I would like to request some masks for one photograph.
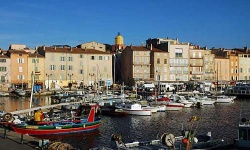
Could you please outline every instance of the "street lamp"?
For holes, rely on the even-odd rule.
[[[68,75],[70,78],[70,83],[68,85],[70,90],[71,90],[72,84],[72,80],[71,79],[73,75],[73,73],[71,74],[68,73]]]
[[[53,75],[51,74],[47,74],[46,72],[46,76],[48,77],[48,88],[47,88],[49,92],[49,77]]]

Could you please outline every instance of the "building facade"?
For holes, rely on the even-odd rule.
[[[133,82],[142,81],[151,81],[153,80],[150,75],[151,74],[150,69],[150,56],[151,50],[143,46],[127,46],[122,52],[121,64],[122,70],[122,80],[126,83],[124,84],[131,85],[135,83]]]
[[[46,63],[44,67],[45,73],[45,78],[48,77],[45,81],[45,86],[51,88],[57,89],[63,87],[69,87],[70,85],[74,87],[84,86],[106,86],[106,84],[112,84],[109,82],[113,81],[112,72],[112,54],[92,49],[88,49],[74,48],[65,46],[65,47],[61,46],[60,48],[56,47],[57,46],[47,47],[43,46],[38,48],[38,53],[45,56],[45,61]]]
[[[104,52],[106,52],[106,45],[103,44],[98,42],[92,41],[93,42],[89,42],[78,45],[77,48],[86,49],[93,49],[98,50]]]

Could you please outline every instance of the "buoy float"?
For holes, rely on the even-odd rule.
[[[187,138],[183,138],[182,141],[182,143],[187,144],[188,140]]]
[[[11,122],[14,120],[13,117],[14,116],[10,113],[7,113],[3,115],[3,117],[4,121]]]

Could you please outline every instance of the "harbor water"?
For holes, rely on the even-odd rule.
[[[225,144],[232,144],[235,138],[237,138],[237,124],[243,116],[247,119],[250,117],[250,101],[245,99],[237,99],[231,104],[216,104],[212,106],[203,106],[200,108],[184,108],[179,111],[173,111],[159,112],[155,113],[151,116],[137,116],[129,115],[125,117],[114,117],[102,116],[102,123],[98,130],[92,131],[85,133],[69,134],[65,135],[49,136],[43,137],[47,139],[69,143],[76,148],[82,150],[99,147],[106,147],[116,149],[116,145],[111,139],[111,135],[115,133],[121,134],[124,142],[143,141],[147,141],[160,138],[163,133],[170,133],[180,137],[182,128],[187,129],[191,128],[189,120],[193,115],[201,118],[191,127],[198,132],[196,133],[204,134],[211,131],[212,139],[223,139]],[[30,97],[25,98],[9,97],[0,97],[0,110],[7,112],[29,108]],[[34,97],[32,106],[35,107],[49,105],[51,101],[49,95],[44,97]]]

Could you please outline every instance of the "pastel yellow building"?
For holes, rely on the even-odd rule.
[[[113,81],[112,72],[112,54],[92,49],[85,49],[69,47],[67,46],[60,45],[56,46],[47,47],[43,46],[38,48],[38,53],[45,56],[44,74],[45,82],[45,86],[50,89],[59,89],[65,87],[69,87],[69,83],[75,88],[81,85],[89,86],[94,85],[105,86],[107,82]]]
[[[29,53],[23,50],[8,50],[6,55],[10,58],[11,70],[11,84],[12,88],[18,88],[27,89],[28,87],[28,81],[29,77],[28,70],[28,61]]]
[[[229,62],[229,59],[224,57],[220,57],[216,56],[214,59],[214,65],[215,75],[214,73],[215,77],[215,81],[218,82],[225,82],[230,80]]]
[[[35,89],[34,87],[35,92],[37,92],[41,89],[44,89],[45,73],[44,69],[45,61],[45,57],[37,53],[30,53],[28,59],[28,88],[30,88],[31,89],[33,81]]]

